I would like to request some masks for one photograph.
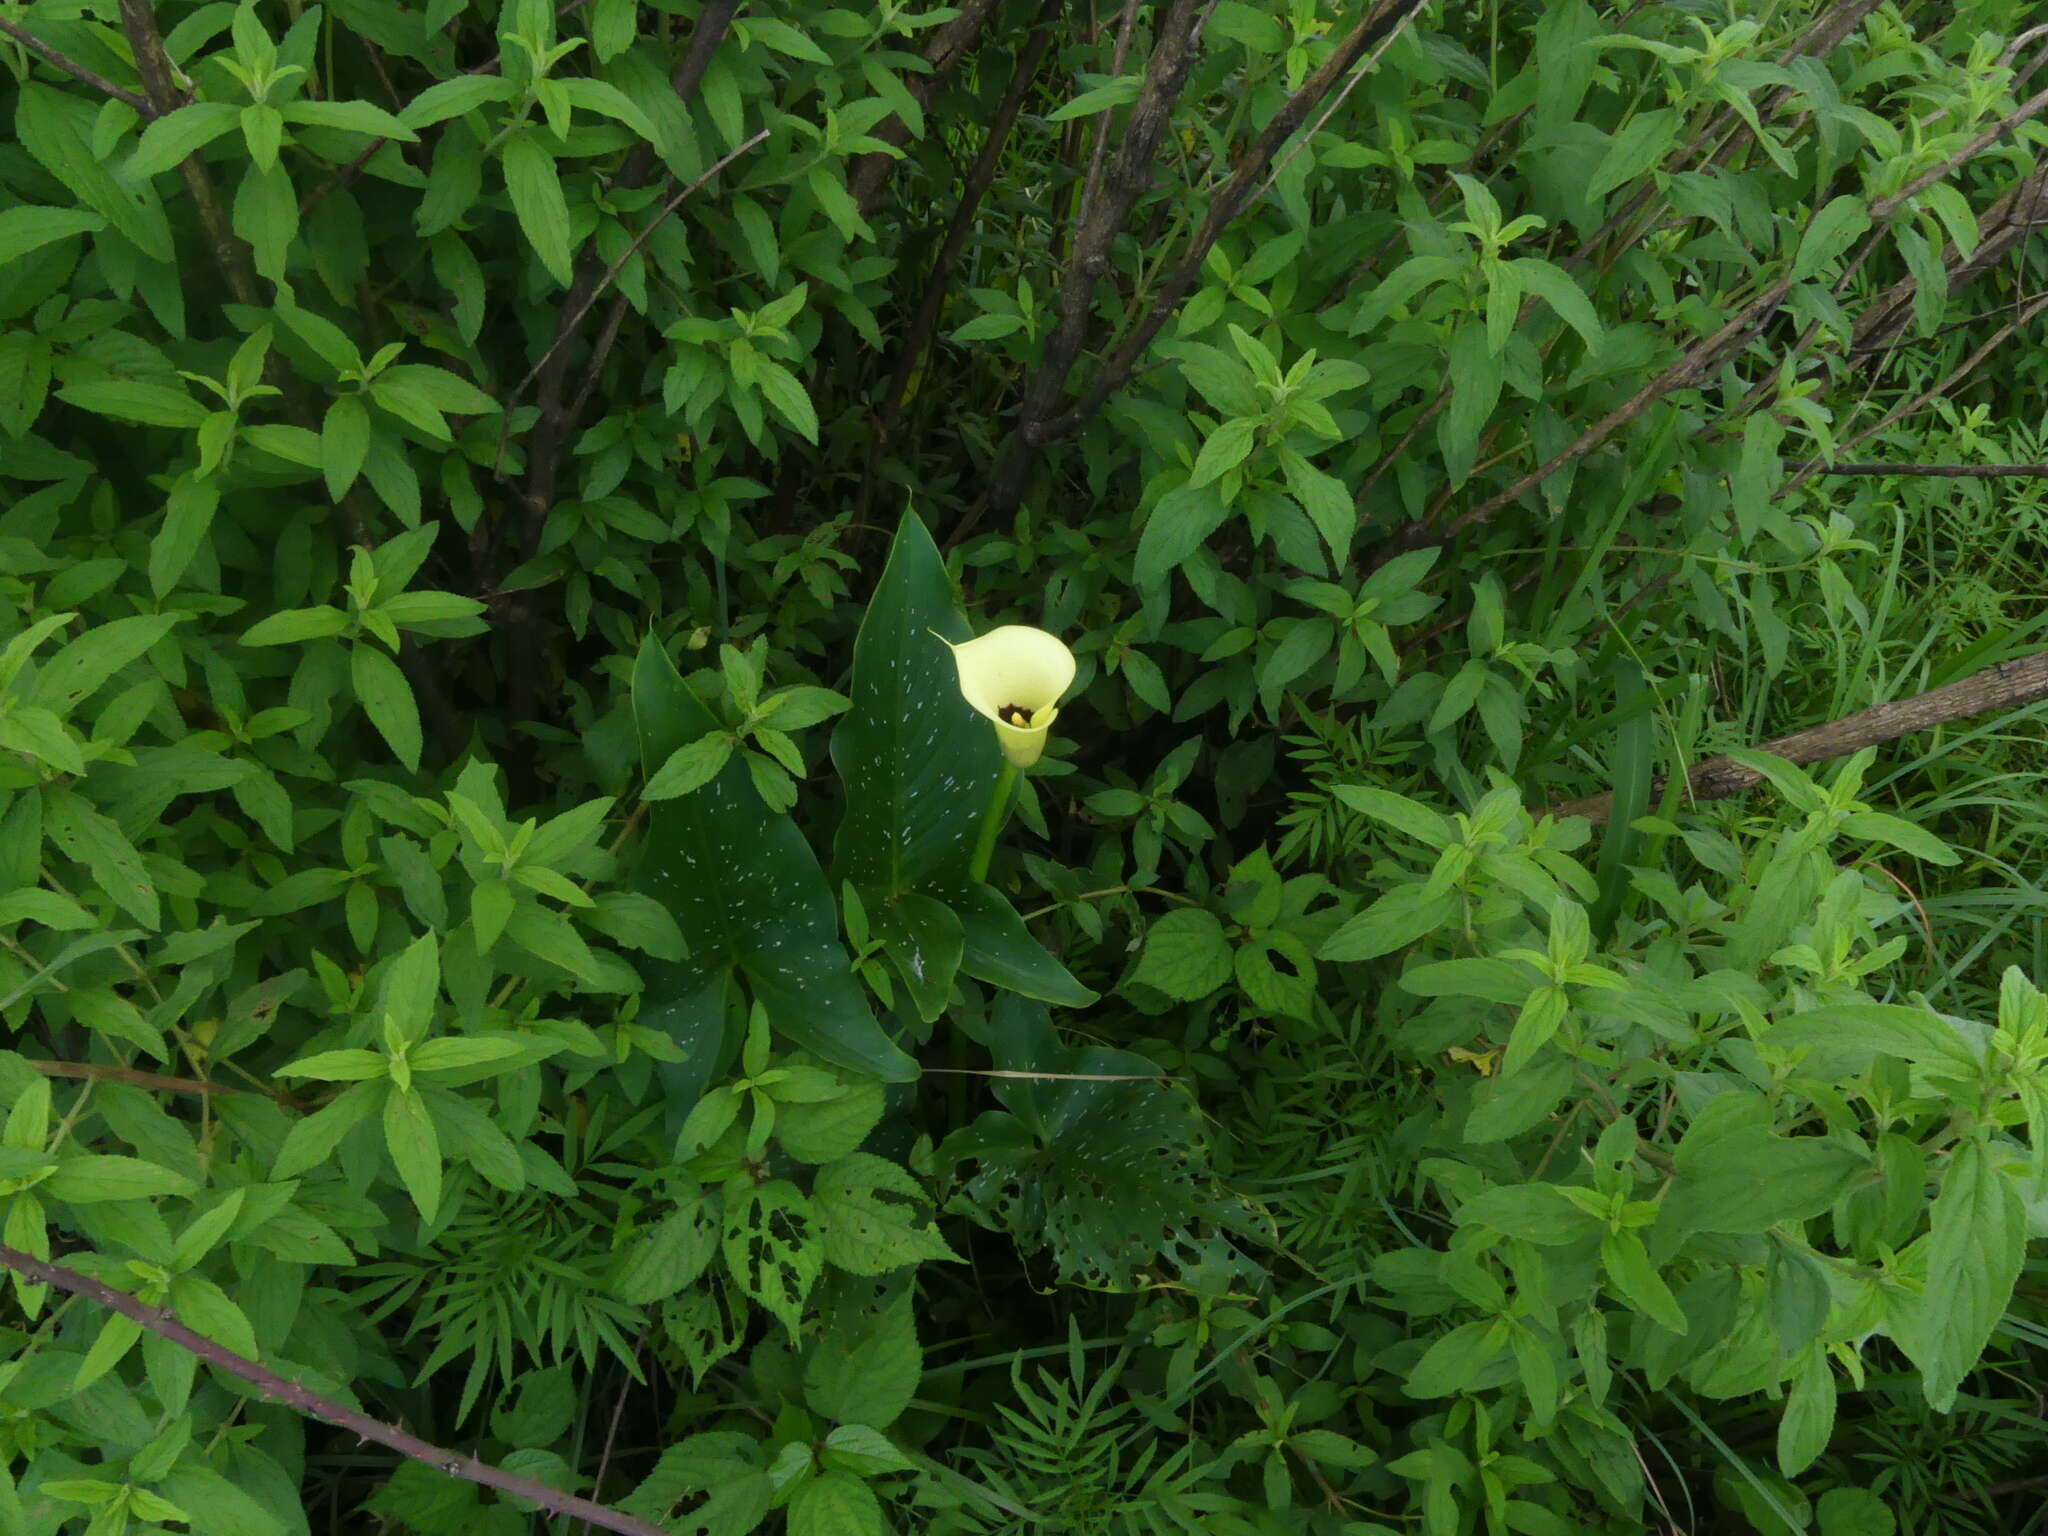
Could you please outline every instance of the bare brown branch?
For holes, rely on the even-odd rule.
[[[1956,682],[1904,699],[1876,705],[1841,719],[1761,743],[1754,749],[1801,765],[1845,756],[1861,749],[1988,711],[2013,709],[2048,697],[2048,650],[1985,668]],[[1762,776],[1722,755],[1693,766],[1687,773],[1689,794],[1695,798],[1718,798],[1738,794],[1762,782]],[[1582,816],[1602,825],[1611,813],[1613,796],[1610,792],[1550,807],[1556,817]]]
[[[906,82],[906,88],[922,109],[928,109],[945,80],[971,50],[1003,0],[964,0],[958,16],[938,27],[921,55],[930,72]],[[862,156],[852,163],[848,176],[848,189],[863,217],[872,210],[896,163],[896,157],[879,151]],[[873,130],[872,137],[898,147],[910,139],[910,129],[900,116],[891,116]]]
[[[253,306],[260,302],[255,275],[246,245],[236,236],[210,175],[199,155],[193,154],[180,163],[180,173],[218,265],[238,303]],[[150,0],[120,0],[119,8],[122,24],[150,103],[157,115],[172,111],[186,101],[176,85]]]
[[[937,327],[954,267],[969,238],[982,200],[993,183],[1003,150],[1054,34],[1050,25],[1041,24],[1027,42],[965,184],[928,278],[916,315],[903,339],[878,414],[878,438],[886,439],[893,430],[913,371]]]
[[[1817,475],[1852,476],[1894,476],[1952,478],[2024,478],[2048,476],[2048,463],[1970,465],[1966,464],[1935,465],[1854,463],[1855,464],[1816,465],[1811,472]]]
[[[1368,14],[1281,107],[1241,155],[1232,177],[1211,201],[1202,222],[1155,297],[1143,321],[1127,335],[1075,405],[1040,430],[1041,441],[1052,441],[1078,430],[1130,378],[1137,361],[1180,306],[1224,229],[1249,207],[1263,187],[1268,169],[1281,149],[1305,122],[1309,113],[1353,71],[1365,54],[1393,37],[1420,11],[1425,0],[1385,0]]]
[[[145,119],[153,119],[161,114],[149,99],[120,87],[59,51],[15,22],[0,17],[0,33],[13,39],[30,52],[59,70],[79,80],[105,95],[129,106]]]
[[[554,1514],[572,1516],[625,1536],[667,1536],[661,1526],[432,1444],[317,1394],[181,1324],[168,1308],[153,1307],[86,1274],[35,1257],[14,1247],[0,1245],[0,1265],[28,1279],[90,1300],[253,1386],[264,1398],[335,1425],[439,1471],[532,1502]]]
[[[680,198],[647,225],[618,263],[605,273],[587,253],[579,263],[574,281],[561,306],[554,337],[541,359],[506,404],[507,413],[529,384],[535,385],[539,413],[529,447],[524,495],[527,514],[523,548],[529,554],[537,546],[540,529],[555,500],[561,459],[574,424],[564,406],[563,388],[570,359],[569,343],[605,285],[646,238],[681,202]],[[740,0],[712,0],[700,14],[689,44],[670,81],[681,102],[691,101],[717,48],[727,34]],[[640,186],[655,163],[651,148],[642,144],[628,158],[617,180],[622,187]],[[684,191],[686,196],[732,159],[729,155]]]
[[[209,1080],[181,1078],[112,1064],[30,1059],[28,1065],[44,1076],[106,1082],[158,1091],[213,1096],[233,1096],[243,1091]],[[305,1110],[313,1107],[281,1089],[266,1091],[266,1096],[287,1107]]]
[[[1840,445],[1844,449],[1856,446],[1898,421],[1915,414],[1936,400],[1945,397],[1954,386],[1982,366],[2022,327],[2048,308],[2048,295],[2036,295],[2026,303],[1942,379],[1891,410],[1877,422],[1859,431]],[[1814,475],[1821,473],[1825,466],[1815,459],[1801,465],[1787,478],[1778,495],[1783,496]]]
[[[1447,541],[1468,527],[1484,523],[1565,465],[1592,451],[1625,425],[1641,417],[1657,400],[1706,376],[1721,359],[1744,344],[1774,314],[1793,284],[1788,276],[1773,283],[1743,307],[1717,331],[1693,345],[1633,395],[1549,459],[1501,491],[1438,529],[1421,522],[1382,541],[1368,564],[1374,569],[1409,549]]]
[[[1967,255],[1951,244],[1942,255],[1951,291],[2004,261],[2037,228],[2048,221],[2048,164],[2044,164],[2008,189],[1978,218],[1979,242]],[[1854,353],[1881,349],[1893,343],[1911,320],[1918,282],[1910,273],[1865,306],[1857,318],[1849,350]]]
[[[1079,211],[1071,255],[1053,304],[1055,322],[1028,382],[1017,418],[984,499],[953,530],[955,543],[987,509],[1007,513],[1017,505],[1086,338],[1095,284],[1108,272],[1111,244],[1125,229],[1132,209],[1152,182],[1156,152],[1187,77],[1199,53],[1201,35],[1214,0],[1174,0],[1159,24],[1136,98],[1123,125],[1121,139],[1095,195]]]
[[[765,137],[765,130],[703,174],[665,207],[609,269],[602,269],[592,250],[580,251],[570,289],[561,302],[554,334],[542,357],[504,405],[503,430],[509,431],[512,406],[529,385],[535,385],[538,414],[527,450],[517,531],[497,552],[503,569],[515,557],[534,554],[557,496],[562,459],[602,357],[598,356],[572,401],[564,402],[564,387],[578,328],[605,288],[649,234],[691,194],[740,153]],[[529,602],[509,604],[505,629],[507,710],[514,722],[534,718],[538,709],[541,664],[535,611]],[[716,50],[726,36],[742,0],[709,0],[698,16],[690,42],[671,77],[671,85],[685,106],[693,99]],[[653,148],[643,143],[628,155],[615,180],[622,189],[643,185],[655,165]],[[601,333],[614,339],[624,316],[616,304]],[[499,462],[501,471],[506,438],[500,435]]]

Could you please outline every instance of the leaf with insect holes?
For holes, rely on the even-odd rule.
[[[803,1305],[822,1271],[823,1259],[817,1217],[811,1201],[787,1180],[771,1180],[729,1197],[724,1220],[722,1245],[726,1268],[747,1295],[774,1315],[794,1335],[800,1330]]]

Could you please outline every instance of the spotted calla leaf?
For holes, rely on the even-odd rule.
[[[670,1030],[693,1058],[684,1065],[699,1092],[722,1052],[729,979],[742,976],[778,1035],[836,1065],[894,1082],[915,1078],[917,1065],[886,1036],[862,997],[838,937],[836,910],[822,870],[794,821],[764,806],[740,762],[733,761],[693,795],[651,806],[645,845],[633,877],[634,886],[673,913],[689,947],[688,963],[643,962],[648,987],[640,1021]],[[693,695],[658,642],[644,642],[634,666],[632,693],[643,766],[650,774],[682,746],[718,728],[715,718]]]
[[[964,641],[972,633],[956,604],[942,557],[920,518],[907,511],[856,640],[849,709],[835,727],[830,753],[846,789],[847,809],[834,844],[835,875],[856,884],[870,913],[891,913],[904,898],[923,896],[952,909],[962,931],[958,969],[985,982],[1062,1006],[1082,1007],[1096,1000],[1032,936],[1004,896],[967,875],[975,832],[1002,759],[991,727],[962,697],[950,643]],[[940,989],[926,974],[904,976],[925,1017],[934,1017],[950,990],[950,971]]]
[[[961,695],[948,642],[966,641],[971,633],[955,602],[942,557],[920,518],[906,512],[855,642],[849,709],[834,729],[830,754],[846,789],[846,809],[835,844],[835,872],[865,890],[891,898],[966,868],[981,812],[1001,759],[993,732]]]

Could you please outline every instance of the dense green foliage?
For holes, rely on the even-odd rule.
[[[0,16],[0,1064],[0,1245],[93,1277],[330,1401],[681,1534],[1223,1536],[2036,1533],[2047,1326],[2027,1249],[2048,1216],[2048,840],[2040,707],[1972,719],[1808,769],[1759,755],[1756,794],[1693,799],[1685,766],[2022,656],[2040,640],[2046,480],[1836,473],[1838,467],[2042,460],[2041,39],[2022,0],[1580,0],[845,4],[824,0],[39,0]],[[578,1524],[295,1412],[140,1321],[18,1273],[0,1322],[0,1533],[570,1532]],[[941,645],[1010,622],[1063,635],[1081,669],[982,884],[968,858],[1000,756]],[[1607,826],[1546,808],[1613,789]]]

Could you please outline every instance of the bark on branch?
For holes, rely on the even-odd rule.
[[[185,1326],[166,1308],[153,1307],[86,1274],[37,1258],[16,1248],[0,1245],[0,1265],[34,1283],[45,1284],[90,1300],[253,1386],[265,1398],[335,1425],[442,1472],[534,1503],[553,1514],[574,1517],[624,1536],[668,1536],[661,1526],[486,1463],[439,1447],[316,1394]]]
[[[1471,526],[1484,524],[1563,467],[1594,450],[1668,394],[1700,381],[1771,322],[1794,283],[1789,275],[1773,283],[1714,334],[1693,345],[1631,398],[1546,462],[1441,528],[1427,520],[1396,531],[1374,549],[1366,564],[1374,569],[1412,548],[1445,543]],[[1897,192],[1871,203],[1867,211],[1873,227],[1881,227],[1912,198],[1927,187],[1953,174],[1970,160],[2048,108],[2048,91],[2041,91]],[[2007,249],[2035,222],[2040,195],[2024,196],[2031,179],[2000,202],[1995,210],[2012,232]]]
[[[1133,207],[1152,182],[1154,158],[1187,77],[1199,53],[1202,33],[1214,0],[1174,0],[1162,19],[1136,98],[1123,125],[1121,141],[1102,178],[1079,210],[1070,258],[1054,303],[1055,322],[1027,386],[1018,416],[983,505],[1003,513],[1016,507],[1086,338],[1096,283],[1108,272],[1111,247],[1126,226]],[[970,512],[953,534],[955,542],[980,514],[979,507]]]
[[[1108,180],[1109,195],[1084,204],[1057,312],[1060,321],[1048,341],[985,501],[969,512],[947,541],[956,545],[987,510],[1006,514],[1018,505],[1040,449],[1079,430],[1132,378],[1141,357],[1185,299],[1222,232],[1264,191],[1275,157],[1313,111],[1371,51],[1389,39],[1422,9],[1423,0],[1381,0],[1280,108],[1244,152],[1145,313],[1103,363],[1081,398],[1062,412],[1057,410],[1085,334],[1088,302],[1095,281],[1107,267],[1108,249],[1150,180],[1152,159],[1192,60],[1209,7],[1178,4],[1166,19]],[[1185,42],[1175,50],[1177,25],[1188,29]]]
[[[915,317],[901,345],[878,414],[878,437],[884,441],[892,434],[915,367],[937,328],[954,268],[969,239],[979,207],[996,176],[1005,146],[1054,34],[1050,24],[1042,22],[1025,44],[1000,104],[969,174],[933,265]]]
[[[67,56],[15,22],[0,17],[0,32],[55,68],[83,82],[109,97],[128,105],[147,121],[160,115],[155,105],[146,98],[123,88]]]
[[[1385,0],[1367,16],[1289,98],[1245,151],[1233,175],[1212,200],[1203,221],[1153,301],[1143,321],[1122,342],[1075,405],[1042,428],[1041,439],[1048,442],[1072,434],[1101,408],[1109,396],[1127,384],[1144,352],[1184,300],[1225,228],[1243,213],[1270,182],[1268,171],[1283,145],[1300,129],[1311,111],[1355,69],[1368,52],[1388,40],[1421,10],[1424,0]]]
[[[196,152],[183,160],[178,168],[215,258],[237,302],[254,307],[260,302],[254,269],[246,245],[234,234],[229,216],[203,160]],[[161,116],[185,104],[185,97],[175,82],[151,0],[119,0],[121,24],[154,115]]]
[[[970,0],[960,6],[960,14],[937,28],[921,55],[930,73],[906,81],[906,88],[922,109],[928,109],[947,77],[970,51],[1000,5],[1002,0]],[[877,150],[852,161],[847,180],[848,190],[863,218],[871,212],[896,164],[897,157]],[[871,137],[898,147],[910,140],[910,126],[899,116],[893,115],[872,130]]]
[[[2016,708],[2048,697],[2048,650],[1991,666],[1958,681],[1909,698],[1879,704],[1843,718],[1758,744],[1755,749],[1800,765],[1846,756],[1863,748],[1988,711]],[[1761,782],[1763,776],[1723,755],[1694,765],[1686,774],[1692,798],[1719,798],[1739,794]],[[1552,806],[1549,813],[1559,817],[1584,816],[1597,825],[1608,821],[1614,795],[1610,792]],[[1651,793],[1660,793],[1664,783],[1660,779]]]
[[[2037,228],[2048,221],[2048,165],[2043,165],[2009,189],[1978,218],[1979,242],[1967,255],[1952,244],[1942,254],[1951,292],[2005,260]],[[1910,323],[1919,280],[1908,274],[1867,305],[1856,321],[1848,350],[1852,355],[1886,348],[1894,342]]]

